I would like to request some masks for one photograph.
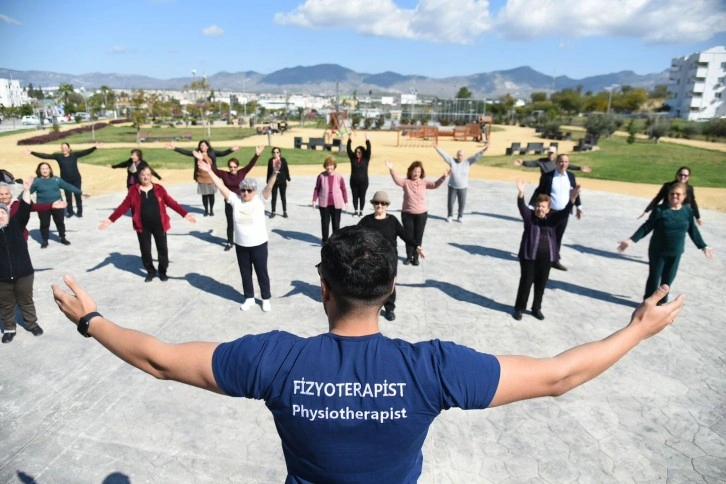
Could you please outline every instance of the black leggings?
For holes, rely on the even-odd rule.
[[[329,237],[329,227],[332,220],[332,233],[335,233],[340,227],[341,209],[336,209],[335,206],[329,206],[327,207],[319,207],[321,218],[322,242],[325,243]]]
[[[279,185],[275,184],[272,188],[271,211],[274,214],[276,209],[277,195],[279,189],[280,198],[282,206],[283,212],[287,213],[286,212],[286,183],[284,183]]]
[[[202,200],[205,212],[206,213],[213,214],[213,210],[215,201],[215,196],[214,194],[211,194],[207,195],[202,195]]]
[[[166,274],[169,262],[168,253],[167,237],[160,222],[159,224],[153,227],[148,227],[144,226],[143,231],[137,233],[143,265],[149,274],[155,275],[157,271],[153,263],[151,240],[153,235],[157,251],[158,259],[158,272],[161,274]]]
[[[44,211],[38,212],[38,217],[40,221],[40,230],[43,241],[47,241],[49,237],[50,220],[52,215],[53,219],[60,238],[65,238],[64,209],[53,209],[50,211]]]
[[[419,214],[414,214],[406,212],[402,212],[401,216],[402,218],[402,223],[406,231],[416,242],[418,246],[422,246],[422,241],[427,219],[427,212]],[[418,256],[416,250],[416,246],[406,244],[406,250],[407,258],[410,259]]]
[[[369,185],[369,181],[368,178],[357,180],[351,178],[349,183],[350,183],[352,198],[353,207],[355,211],[358,211],[358,206],[362,212],[365,206],[365,202],[366,192]]]

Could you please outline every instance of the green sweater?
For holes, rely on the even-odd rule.
[[[663,256],[677,256],[684,252],[685,234],[687,233],[696,246],[700,249],[707,247],[694,221],[693,212],[690,206],[684,205],[678,210],[674,210],[666,205],[658,205],[653,209],[648,220],[629,238],[635,243],[653,231],[649,247],[649,252],[655,252]]]
[[[37,192],[37,203],[52,203],[61,199],[61,189],[70,191],[76,194],[82,194],[81,190],[57,177],[44,178],[38,177],[33,180],[30,190],[32,194]]]

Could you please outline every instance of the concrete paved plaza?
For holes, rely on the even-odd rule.
[[[201,201],[194,185],[171,186],[170,194],[198,215],[196,225],[171,214],[169,282],[144,283],[136,236],[127,216],[102,233],[96,227],[124,197],[121,193],[87,199],[84,218],[67,220],[70,247],[63,247],[53,235],[49,249],[40,250],[37,216],[32,215],[30,248],[35,268],[35,299],[44,335],[36,338],[21,328],[13,343],[0,346],[0,482],[91,483],[283,482],[286,475],[280,444],[270,415],[262,402],[224,397],[170,382],[158,381],[123,363],[91,339],[82,338],[56,308],[49,289],[66,273],[73,274],[97,301],[100,311],[111,320],[173,342],[192,340],[221,341],[277,328],[307,336],[327,331],[315,265],[319,260],[320,215],[309,206],[315,177],[301,175],[288,187],[289,217],[269,220],[273,312],[240,311],[241,283],[233,251],[223,252],[225,223],[223,201],[217,196],[216,217],[201,217]],[[686,305],[676,324],[638,347],[603,376],[557,399],[547,398],[484,411],[446,411],[435,421],[425,445],[422,483],[625,482],[726,482],[726,329],[723,303],[726,286],[726,214],[704,209],[702,235],[715,251],[710,261],[688,240],[673,292],[688,294]],[[617,242],[633,234],[647,199],[583,190],[584,220],[571,219],[563,243],[563,261],[569,272],[552,271],[543,306],[544,322],[526,314],[520,322],[510,316],[520,272],[516,256],[522,231],[514,183],[472,181],[464,224],[445,222],[446,186],[429,193],[429,218],[423,245],[429,257],[418,267],[399,265],[397,321],[380,323],[385,335],[416,341],[437,338],[456,341],[488,353],[550,356],[578,344],[603,337],[626,324],[641,298],[647,272],[647,239],[621,255],[616,253]],[[373,177],[368,194],[384,188],[392,198],[392,213],[400,217],[401,191],[388,177]],[[343,214],[343,226],[359,220]]]

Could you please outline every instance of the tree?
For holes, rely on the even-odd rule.
[[[547,93],[545,92],[532,92],[531,95],[531,100],[533,104],[539,102],[545,102],[547,99]]]
[[[132,113],[131,118],[135,127],[138,132],[146,121],[147,116],[146,107],[146,96],[143,90],[135,90],[131,98],[131,103]]]
[[[631,119],[627,127],[627,131],[629,134],[627,141],[628,144],[632,144],[636,142],[636,140],[637,128],[635,124],[635,120],[631,118]]]
[[[575,114],[581,112],[584,105],[582,97],[578,91],[568,88],[552,94],[551,101],[561,110],[569,114]]]
[[[76,93],[72,84],[65,83],[61,83],[58,88],[58,93],[63,103],[66,112],[71,112],[67,105],[70,103],[72,94]]]
[[[470,90],[465,86],[462,86],[458,91],[455,97],[455,98],[460,99],[467,99],[472,98],[472,94]]]
[[[667,84],[659,84],[654,86],[653,90],[648,94],[651,99],[662,99],[667,96],[668,86]]]
[[[602,136],[610,136],[615,131],[616,127],[614,116],[599,114],[589,115],[585,123],[586,132],[598,138]]]

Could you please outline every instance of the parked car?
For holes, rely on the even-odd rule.
[[[74,114],[74,118],[77,118],[83,121],[86,121],[90,119],[90,117],[89,113],[85,112],[77,112]]]
[[[24,115],[21,120],[23,125],[38,125],[41,123],[40,122],[39,118],[35,115]]]

